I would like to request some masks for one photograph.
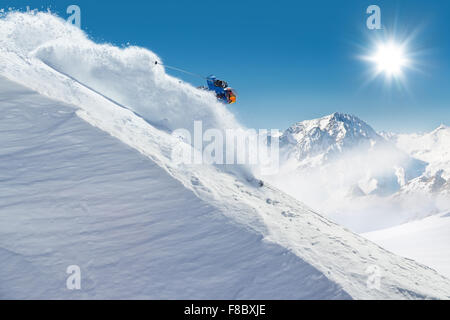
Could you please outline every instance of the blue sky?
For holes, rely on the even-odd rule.
[[[82,12],[82,27],[96,42],[108,42],[118,45],[130,44],[146,47],[161,56],[165,63],[205,75],[213,73],[229,82],[239,92],[239,103],[230,107],[242,123],[252,128],[275,128],[284,129],[295,122],[318,117],[338,111],[357,115],[378,130],[390,130],[409,132],[430,130],[442,123],[450,125],[450,36],[450,2],[446,0],[409,0],[367,1],[363,0],[281,1],[202,1],[136,1],[64,1],[2,1],[1,7],[30,8],[50,8],[65,18],[67,5],[78,4]],[[399,40],[414,35],[408,45],[409,50],[414,56],[416,70],[406,70],[404,83],[400,86],[387,84],[382,76],[368,82],[371,65],[357,58],[373,49],[372,40],[395,32]],[[381,7],[383,30],[370,31],[366,27],[366,9],[371,3]],[[200,79],[175,72],[170,73],[196,85],[202,85]]]

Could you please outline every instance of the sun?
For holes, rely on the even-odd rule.
[[[404,45],[399,44],[392,41],[385,43],[378,43],[374,51],[373,55],[367,57],[368,60],[375,64],[376,72],[378,74],[385,74],[387,78],[397,77],[401,76],[403,69],[409,65],[409,61],[407,57],[406,52]]]
[[[418,73],[424,74],[424,69],[429,58],[429,49],[421,46],[418,37],[420,33],[420,29],[410,30],[390,30],[384,29],[384,31],[376,34],[371,33],[366,44],[356,44],[360,52],[356,58],[364,62],[364,75],[366,79],[362,82],[361,86],[366,86],[372,83],[377,85],[382,84],[389,93],[391,89],[396,89],[403,92],[412,93],[408,87],[409,80]]]

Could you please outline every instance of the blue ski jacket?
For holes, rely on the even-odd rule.
[[[224,101],[224,102],[228,102],[226,94],[225,89],[221,87],[218,87],[214,84],[217,79],[215,76],[212,75],[207,77],[207,83],[209,90],[214,91],[216,94],[217,98]]]

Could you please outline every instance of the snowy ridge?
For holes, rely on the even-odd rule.
[[[389,140],[396,144],[397,147],[403,150],[412,156],[428,163],[426,174],[429,178],[437,174],[441,176],[445,179],[450,179],[450,127],[442,125],[430,132],[422,134],[390,134]]]
[[[297,298],[336,298],[379,299],[450,298],[450,281],[433,270],[410,260],[395,255],[329,221],[289,196],[270,186],[258,188],[239,175],[233,175],[213,166],[178,166],[171,161],[171,151],[180,143],[166,131],[151,125],[164,123],[165,128],[173,129],[180,125],[190,128],[192,120],[201,119],[220,128],[237,126],[230,114],[207,93],[203,93],[164,74],[162,69],[152,68],[147,64],[145,77],[159,79],[152,82],[145,82],[143,87],[125,86],[120,77],[113,78],[115,91],[107,94],[124,105],[130,106],[130,110],[124,109],[47,66],[40,60],[71,75],[72,70],[66,66],[71,60],[63,61],[65,45],[49,51],[47,42],[54,38],[35,40],[39,47],[17,47],[21,36],[18,30],[28,25],[31,30],[43,26],[50,30],[60,30],[56,36],[68,42],[82,40],[80,46],[93,46],[76,54],[76,45],[68,49],[67,56],[87,55],[82,60],[97,59],[98,45],[88,41],[58,18],[42,13],[36,15],[13,13],[0,21],[0,55],[5,62],[0,68],[0,74],[36,91],[41,95],[70,105],[79,117],[124,143],[121,147],[131,153],[129,146],[144,155],[150,164],[156,164],[148,179],[156,174],[164,185],[161,194],[171,194],[174,181],[181,182],[183,188],[176,188],[175,197],[184,197],[192,202],[201,201],[186,211],[192,214],[200,214],[205,207],[212,214],[205,214],[200,227],[205,226],[204,232],[214,234],[221,250],[231,250],[224,244],[234,237],[245,243],[245,237],[255,235],[260,239],[251,238],[248,254],[253,250],[269,256],[263,265],[269,269],[250,269],[246,276],[255,272],[255,277],[242,282],[236,282],[211,296],[225,298],[248,297],[265,297],[268,289],[259,291],[265,282],[272,283],[271,293]],[[142,237],[138,247],[132,242],[117,243],[111,238],[112,248],[97,247],[97,254],[126,252],[130,249],[137,265],[146,268],[138,263],[152,261],[152,251],[144,248],[157,246],[159,239],[167,239],[171,245],[169,255],[177,255],[185,248],[181,237],[186,230],[180,227],[188,220],[183,219],[182,203],[170,213],[173,218],[181,221],[178,228],[167,228],[159,237],[153,236]],[[142,297],[172,298],[175,290],[159,295],[165,283],[179,273],[175,269],[173,274],[163,274],[157,285],[148,287],[148,291],[140,291],[148,282],[140,284],[140,278],[134,273],[119,275],[129,280],[119,284],[125,286],[126,297],[136,297],[139,291]],[[215,279],[224,284],[230,277],[217,278],[207,273],[201,263],[215,257],[215,250],[205,251],[204,242],[197,252],[206,252],[197,260],[160,260],[164,262],[175,262],[187,278],[193,277],[207,283]],[[126,232],[159,232],[148,220],[152,215],[141,210],[140,214],[130,214],[136,211],[118,211],[111,227]],[[30,241],[23,240],[24,247],[14,246],[4,236],[7,230],[2,229],[1,245],[6,256],[18,255],[27,260],[33,259],[33,251],[42,249],[42,243],[31,246]],[[126,72],[128,63],[135,74],[135,69],[128,50],[115,48],[113,58],[106,54],[105,60],[124,67],[118,69]],[[379,266],[382,274],[381,288],[372,290],[367,287],[367,268],[373,265]],[[97,79],[98,75],[92,76],[91,69],[80,72],[76,77],[106,95]],[[115,287],[105,287],[93,278],[92,285],[87,293],[89,297],[103,297]],[[33,261],[41,268],[55,264],[44,253]],[[229,252],[231,261],[248,263],[253,256],[236,256],[237,247]],[[280,256],[288,255],[282,266],[284,272],[273,273],[273,260],[280,260]],[[73,232],[74,241],[84,242],[90,234],[85,232]],[[101,266],[119,264],[119,271],[125,268],[110,255],[114,262],[102,261]],[[17,288],[19,278],[8,278],[11,288]],[[70,131],[61,135],[73,140],[79,133]],[[14,224],[15,233],[26,232],[15,219]],[[101,268],[94,262],[91,271],[101,275]],[[196,94],[192,105],[181,98]],[[161,217],[161,225],[170,227],[170,222]],[[227,222],[238,228],[231,231],[225,228]],[[0,207],[6,216],[8,205],[3,203]],[[24,213],[20,207],[16,207],[16,217]],[[265,248],[265,243],[285,250]],[[311,289],[314,283],[320,284],[317,291]],[[87,252],[81,249],[73,251],[80,255]],[[100,71],[106,64],[96,62]],[[143,90],[142,99],[132,99],[140,96],[138,90]],[[134,230],[139,226],[146,226],[150,229]],[[297,292],[290,283],[300,285]],[[44,274],[43,279],[51,279],[51,274]],[[56,292],[43,292],[48,295],[55,296]],[[219,268],[220,264],[216,262],[210,266]],[[107,221],[108,214],[98,219]],[[125,74],[123,82],[131,81]],[[226,266],[218,271],[226,273]],[[211,291],[218,286],[207,286]],[[269,270],[272,276],[263,276]],[[56,127],[65,128],[63,122]],[[69,153],[66,162],[74,155]],[[166,204],[157,202],[163,209]],[[202,233],[193,236],[201,239]],[[161,265],[160,270],[171,265]],[[43,107],[39,103],[32,108]],[[197,229],[192,225],[190,232]],[[11,150],[3,156],[11,155]]]
[[[386,138],[393,143],[400,149],[407,153],[412,157],[419,159],[427,163],[425,170],[421,176],[406,182],[394,197],[397,199],[407,199],[413,197],[420,200],[422,204],[428,203],[434,205],[418,206],[422,212],[420,213],[415,210],[417,219],[433,214],[447,212],[450,208],[450,128],[442,124],[436,129],[428,133],[414,134],[397,134],[393,133],[385,134]]]
[[[431,176],[424,175],[410,181],[400,190],[400,194],[411,194],[418,193],[434,195],[439,195],[446,196],[450,198],[450,179],[446,180],[443,176],[445,170],[441,169]]]
[[[275,298],[292,299],[349,299],[349,295],[338,285],[329,280],[318,270],[281,246],[265,240],[262,235],[241,224],[234,223],[222,213],[221,209],[202,200],[167,172],[145,156],[104,132],[93,127],[78,117],[76,108],[51,100],[20,86],[0,78],[0,94],[5,100],[0,103],[2,110],[0,121],[2,125],[0,179],[0,299],[57,299],[268,299]],[[65,288],[67,266],[77,264],[82,270],[82,291],[70,291]],[[192,177],[192,185],[201,183]],[[252,225],[259,226],[255,220]]]
[[[297,159],[301,160],[307,157],[313,157],[321,153],[326,158],[331,154],[360,146],[365,144],[369,147],[378,141],[382,140],[380,136],[367,124],[355,116],[336,112],[326,117],[310,120],[306,120],[295,124],[286,130],[280,139],[281,146],[291,145]]]

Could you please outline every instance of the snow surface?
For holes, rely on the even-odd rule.
[[[424,219],[415,221],[395,227],[365,234],[364,236],[397,254],[410,258],[425,264],[435,269],[445,276],[450,277],[450,212],[430,216]]]
[[[215,207],[201,200],[191,191],[146,157],[107,134],[91,126],[77,117],[75,108],[41,97],[37,94],[0,79],[2,131],[1,140],[0,192],[2,196],[0,222],[0,298],[144,298],[163,299],[277,298],[296,299],[312,297],[347,299],[349,295],[315,268],[281,246],[264,240],[261,235],[228,219]],[[70,265],[79,265],[82,270],[82,291],[65,290],[66,268]]]
[[[144,49],[120,49],[92,43],[80,30],[47,13],[30,14],[13,13],[0,20],[0,75],[23,85],[1,80],[2,129],[0,220],[0,297],[5,298],[219,298],[397,299],[450,298],[450,281],[430,268],[391,253],[321,216],[291,197],[267,184],[261,189],[238,172],[215,166],[179,166],[171,160],[171,153],[181,142],[170,135],[170,130],[179,126],[190,128],[192,120],[202,119],[211,126],[222,128],[238,126],[233,117],[209,95],[166,75],[163,69],[146,64],[156,55]],[[65,269],[70,264],[80,264],[84,281],[82,291],[66,291],[65,286]],[[367,287],[367,269],[374,265],[378,266],[382,276],[380,289]],[[90,67],[80,66],[80,72],[73,70],[64,50],[75,59],[85,60]],[[115,72],[121,76],[113,77],[114,90],[103,92],[102,82]],[[92,90],[70,77],[87,82]],[[75,54],[77,41],[83,49]],[[70,76],[55,72],[48,64]],[[108,76],[102,79],[102,69]],[[127,85],[134,78],[135,85]],[[191,94],[199,96],[188,100]],[[101,95],[113,98],[115,103]]]

